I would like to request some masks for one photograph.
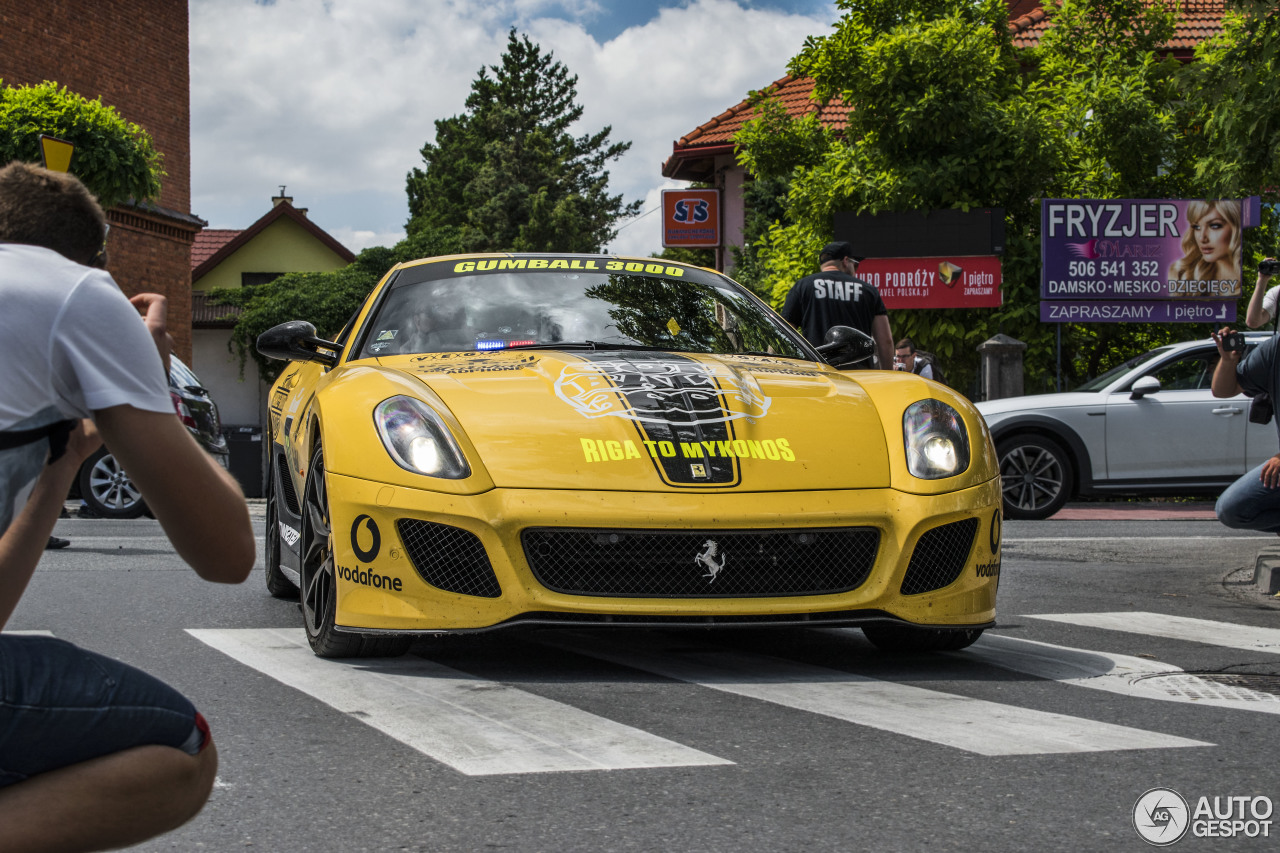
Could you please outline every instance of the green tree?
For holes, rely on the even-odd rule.
[[[99,99],[90,100],[52,82],[31,86],[8,87],[0,80],[0,165],[13,161],[41,162],[39,136],[46,133],[75,145],[70,171],[78,177],[106,208],[132,200],[143,201],[159,196],[163,176],[162,157],[154,148],[150,136],[141,127],[126,120]]]
[[[1266,33],[1275,28],[1273,4],[1241,0],[1254,11],[1229,28],[1222,46],[1202,51],[1200,61],[1185,69],[1156,51],[1173,32],[1174,8],[1141,0],[1067,0],[1043,6],[1052,23],[1036,50],[1018,52],[1011,43],[1004,0],[837,0],[844,13],[830,36],[811,38],[791,64],[790,72],[814,78],[817,98],[841,97],[851,110],[844,134],[823,136],[776,108],[746,126],[737,138],[741,162],[761,176],[789,180],[785,211],[756,244],[760,268],[777,304],[797,279],[815,270],[817,250],[829,239],[835,211],[870,213],[1000,206],[1006,210],[1003,305],[1000,309],[893,312],[894,336],[908,336],[938,354],[957,388],[973,388],[979,343],[999,331],[1027,342],[1028,390],[1048,390],[1054,381],[1056,328],[1039,322],[1039,199],[1046,197],[1181,197],[1256,194],[1258,178],[1275,168],[1275,108],[1248,126],[1252,157],[1237,157],[1238,142],[1226,131],[1278,97],[1260,68],[1235,88],[1234,107],[1216,101],[1203,80],[1224,81],[1262,54],[1238,49],[1241,33]],[[1067,384],[1097,372],[1141,347],[1188,335],[1185,327],[1125,325],[1066,326],[1063,347]],[[1241,164],[1230,181],[1222,164]]]
[[[1201,130],[1199,144],[1193,148],[1195,178],[1209,196],[1228,197],[1262,192],[1268,202],[1280,199],[1280,87],[1275,86],[1280,69],[1280,11],[1272,0],[1233,0],[1237,12],[1226,17],[1223,37],[1199,45],[1196,62],[1186,68],[1184,91],[1190,103],[1194,125]]]
[[[436,122],[436,139],[421,148],[424,168],[414,168],[407,177],[410,217],[406,230],[411,241],[455,251],[598,251],[616,235],[615,222],[638,211],[640,202],[625,204],[620,195],[609,195],[606,165],[628,151],[630,142],[610,143],[611,127],[575,138],[569,130],[581,117],[584,109],[576,103],[576,77],[529,39],[512,30],[500,64],[481,69],[466,102],[466,113]]]

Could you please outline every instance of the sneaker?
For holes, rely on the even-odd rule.
[[[51,550],[60,549],[68,547],[71,543],[69,539],[61,538],[54,536],[50,536],[45,550]]]

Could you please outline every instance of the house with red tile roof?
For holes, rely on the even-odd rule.
[[[716,184],[722,191],[722,231],[726,245],[741,246],[746,211],[743,201],[743,187],[749,176],[736,162],[733,136],[758,113],[753,98],[747,98],[673,142],[673,154],[662,164],[662,176],[672,179]],[[780,103],[793,119],[813,114],[824,127],[839,132],[846,126],[848,110],[838,96],[823,104],[813,100],[814,81],[810,78],[787,75],[764,88],[764,92]],[[1180,16],[1173,36],[1165,46],[1170,55],[1182,61],[1192,61],[1196,45],[1222,32],[1225,0],[1179,0]],[[1050,24],[1041,0],[1007,0],[1009,11],[1009,29],[1015,46],[1024,49],[1036,46]],[[731,254],[724,248],[717,250],[717,267],[723,270],[731,263]],[[1174,0],[1146,0],[1150,3],[1170,3]]]
[[[223,424],[259,427],[266,423],[266,396],[268,389],[251,363],[242,376],[238,359],[229,348],[231,330],[240,309],[211,302],[211,294],[215,289],[250,287],[266,283],[288,272],[325,272],[339,269],[353,262],[356,255],[308,218],[306,209],[292,206],[293,200],[283,194],[272,198],[272,208],[246,229],[206,229],[196,234],[191,250],[192,367],[218,405]],[[255,496],[252,484],[243,484],[249,497]]]

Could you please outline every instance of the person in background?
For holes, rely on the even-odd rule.
[[[821,345],[829,328],[838,325],[850,326],[871,336],[876,344],[877,367],[892,370],[894,346],[887,311],[877,289],[869,283],[854,276],[861,259],[854,255],[850,243],[839,241],[827,244],[819,254],[820,272],[800,279],[788,293],[781,313],[783,318],[798,328],[809,342],[815,345]]]
[[[1268,257],[1261,262],[1254,290],[1247,307],[1245,322],[1249,328],[1254,329],[1273,323],[1280,314],[1278,307],[1280,300],[1280,287],[1266,288],[1272,276],[1262,270],[1269,267],[1268,262],[1275,263],[1275,259]]]
[[[234,479],[198,446],[174,414],[166,377],[168,355],[167,304],[163,296],[145,293],[127,299],[105,269],[105,217],[96,200],[74,176],[13,162],[0,170],[0,343],[6,377],[0,393],[0,628],[9,620],[31,578],[80,465],[104,440],[140,489],[179,556],[206,580],[236,584],[247,578],[255,559],[255,539],[245,501]],[[134,844],[183,824],[204,806],[216,776],[217,758],[207,724],[189,699],[159,680],[128,665],[52,637],[0,634],[0,853],[113,849]]]
[[[894,365],[895,369],[909,371],[927,379],[935,379],[933,368],[928,360],[918,355],[916,347],[912,339],[908,337],[900,340],[896,343]]]
[[[1219,497],[1214,510],[1221,523],[1230,528],[1254,530],[1280,534],[1280,452],[1234,481]],[[1280,385],[1277,381],[1280,367],[1280,336],[1273,335],[1246,353],[1224,347],[1224,338],[1234,330],[1224,327],[1211,335],[1218,347],[1219,358],[1211,380],[1212,396],[1219,398],[1233,397],[1242,392],[1248,395],[1269,394],[1272,400],[1280,399]],[[1280,419],[1276,419],[1276,428],[1280,431]]]

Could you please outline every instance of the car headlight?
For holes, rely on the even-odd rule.
[[[395,396],[384,401],[375,408],[374,418],[377,429],[385,448],[398,465],[412,472],[445,479],[463,479],[470,476],[470,469],[450,432],[436,412],[420,401],[406,396]]]
[[[958,475],[967,469],[970,459],[969,442],[964,421],[954,408],[936,399],[927,399],[916,402],[906,409],[903,419],[903,434],[909,472],[914,476],[923,479],[938,479]]]

